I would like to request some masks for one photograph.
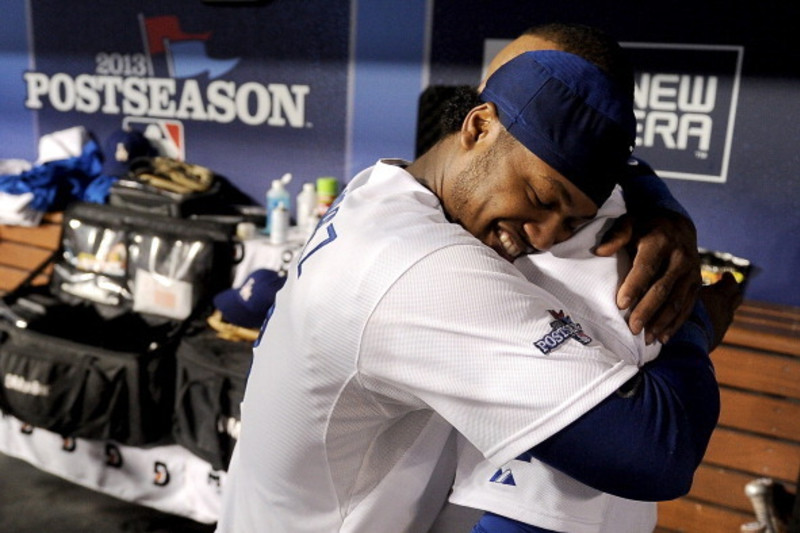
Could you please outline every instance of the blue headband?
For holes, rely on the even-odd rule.
[[[562,51],[547,50],[524,53],[504,64],[489,78],[481,95],[482,101],[495,103],[501,123],[524,146],[560,173],[594,201],[598,207],[607,199],[625,167],[635,142],[635,122],[631,97],[627,95],[596,66],[579,56]]]

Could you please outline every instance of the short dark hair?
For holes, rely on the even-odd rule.
[[[479,94],[474,86],[433,85],[426,88],[422,93],[419,100],[415,156],[419,157],[445,137],[460,130],[464,120],[471,109],[482,104]]]
[[[524,31],[521,35],[535,35],[555,43],[566,52],[578,55],[591,62],[602,70],[633,99],[634,79],[632,67],[624,51],[617,41],[604,31],[598,28],[580,24],[555,22],[534,26]],[[425,145],[418,146],[417,155],[421,154],[428,150],[435,142],[453,133],[459,131],[469,111],[482,103],[476,87],[464,85],[455,87],[451,96],[441,105],[438,124],[436,124],[436,134],[431,134]]]
[[[453,95],[444,104],[442,108],[442,113],[440,117],[440,128],[443,136],[459,131],[468,113],[474,108],[482,104],[479,93],[476,87],[464,85],[456,87]]]
[[[521,35],[534,35],[558,44],[566,52],[580,56],[594,64],[602,70],[632,98],[634,89],[634,79],[632,66],[624,50],[611,35],[599,28],[581,24],[556,22],[533,26],[524,31]]]

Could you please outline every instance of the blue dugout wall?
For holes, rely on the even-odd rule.
[[[603,27],[627,46],[637,68],[638,155],[655,166],[697,222],[700,246],[746,258],[757,267],[746,292],[749,299],[800,306],[800,237],[800,65],[793,57],[794,26],[800,19],[800,3],[771,0],[756,3],[679,0],[655,5],[628,0],[496,1],[472,0],[277,0],[235,5],[188,0],[80,2],[76,0],[5,0],[0,29],[0,159],[37,159],[37,138],[47,133],[82,124],[101,142],[123,124],[155,130],[189,161],[205,165],[224,175],[259,202],[271,180],[292,171],[294,188],[325,174],[345,180],[380,157],[414,157],[417,99],[427,84],[477,83],[486,56],[530,25],[556,20],[587,23]]]

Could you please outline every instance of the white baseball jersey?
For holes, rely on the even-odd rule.
[[[425,532],[444,501],[451,478],[444,449],[454,427],[493,464],[500,467],[561,429],[602,401],[637,372],[637,365],[621,360],[581,331],[562,302],[528,281],[517,269],[457,224],[447,222],[437,197],[394,162],[383,161],[356,176],[324,218],[291,269],[257,348],[242,407],[240,436],[226,480],[218,532]]]
[[[500,467],[485,461],[479,451],[460,438],[458,471],[450,501],[456,504],[484,510],[547,529],[572,533],[643,533],[654,529],[656,522],[656,503],[623,499],[593,489],[526,454]],[[559,298],[579,322],[584,332],[630,364],[640,366],[656,357],[661,347],[658,343],[646,346],[643,333],[635,337],[629,330],[624,313],[620,312],[615,303],[617,289],[629,267],[629,258],[624,252],[612,257],[598,257],[591,252],[613,219],[626,212],[621,190],[617,188],[600,210],[597,217],[568,240],[553,247],[549,252],[521,258],[515,263],[530,281]]]

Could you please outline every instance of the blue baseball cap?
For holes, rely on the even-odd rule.
[[[250,329],[258,329],[265,319],[270,308],[273,304],[277,293],[284,285],[286,277],[273,270],[265,269],[258,269],[249,274],[238,288],[233,288],[223,291],[215,296],[213,300],[214,306],[221,312],[222,318],[225,322]]]
[[[636,126],[631,96],[608,77],[599,67],[577,55],[557,50],[544,50],[523,53],[504,64],[488,79],[481,95],[482,101],[495,103],[501,123],[521,144],[564,176],[599,206],[607,199],[624,170],[634,147]]]
[[[158,152],[146,136],[141,131],[120,129],[113,132],[106,140],[103,153],[104,162],[102,174],[107,176],[122,177],[126,175],[130,169],[130,162],[139,157],[154,157]]]

